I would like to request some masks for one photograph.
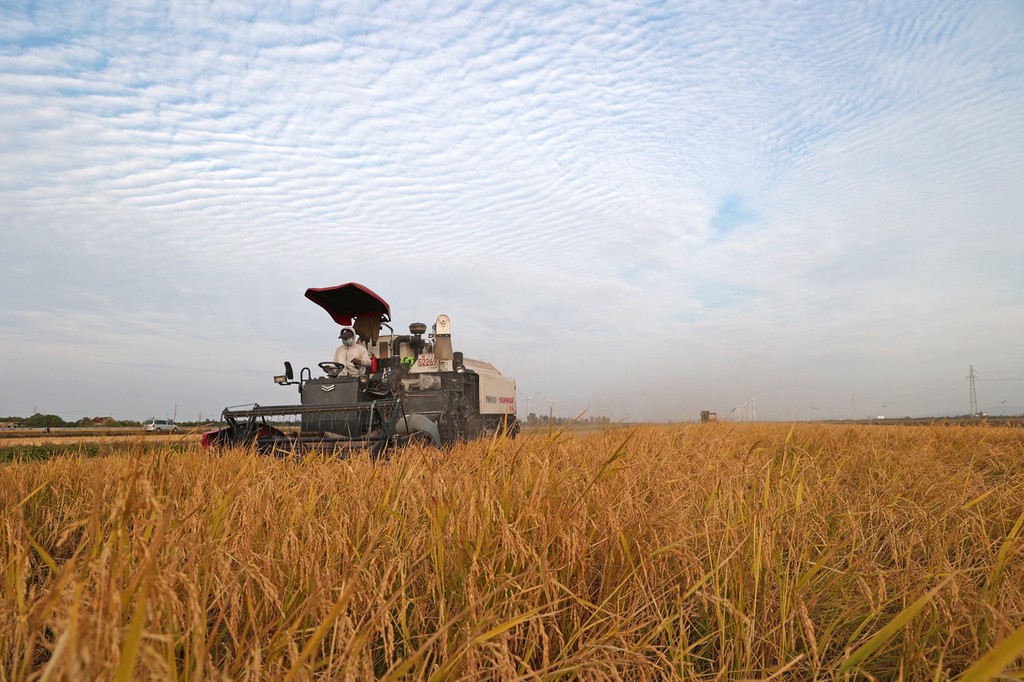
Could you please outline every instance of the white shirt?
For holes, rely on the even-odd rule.
[[[337,348],[333,361],[344,366],[338,376],[358,376],[364,374],[370,366],[371,360],[370,354],[364,346],[357,342],[350,346],[341,345]],[[353,359],[359,359],[361,363],[361,367],[355,367],[352,362]]]

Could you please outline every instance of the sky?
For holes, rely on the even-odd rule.
[[[790,420],[878,416],[936,416],[968,413],[972,367],[979,411],[1024,413],[1024,4],[1018,0],[893,2],[545,1],[256,2],[0,0],[0,415],[215,418],[226,405],[296,403],[295,389],[272,384],[284,361],[310,367],[333,356],[339,328],[323,310],[303,297],[305,289],[358,281],[388,300],[396,329],[450,315],[455,349],[493,364],[517,381],[520,412],[642,421],[694,421],[705,408],[727,419]]]

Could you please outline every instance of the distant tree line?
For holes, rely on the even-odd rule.
[[[0,422],[9,422],[21,424],[26,428],[84,428],[107,427],[142,427],[142,421],[105,418],[100,421],[93,417],[84,417],[75,421],[67,421],[57,415],[37,413],[29,417],[12,416],[8,417],[0,417]],[[185,427],[198,425],[205,422],[188,422],[178,421],[177,424]]]
[[[611,421],[609,417],[603,416],[595,416],[574,418],[554,417],[550,417],[546,415],[541,415],[531,412],[527,417],[525,423],[528,425],[546,425],[550,423],[556,425],[561,425],[570,423],[583,424],[609,424]]]
[[[10,422],[22,424],[26,428],[58,428],[103,426],[104,427],[141,427],[142,423],[134,420],[125,420],[107,419],[97,424],[92,417],[84,417],[76,421],[67,421],[55,414],[48,414],[36,413],[28,417],[11,416],[7,417],[0,417],[0,422]]]

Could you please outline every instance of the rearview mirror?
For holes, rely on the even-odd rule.
[[[274,375],[274,382],[279,385],[287,385],[293,383],[293,378],[294,376],[292,367],[289,361],[284,361],[285,371],[285,375]]]

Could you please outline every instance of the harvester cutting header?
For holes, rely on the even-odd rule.
[[[375,457],[388,447],[413,442],[431,443],[440,446],[488,435],[504,429],[512,436],[518,433],[514,379],[503,375],[490,363],[469,359],[453,349],[451,320],[444,314],[438,315],[428,335],[426,323],[410,323],[408,334],[396,334],[391,325],[391,308],[385,300],[360,283],[348,283],[333,287],[306,289],[305,296],[326,310],[342,330],[343,345],[332,360],[318,363],[323,376],[315,377],[309,368],[302,368],[296,381],[291,364],[285,361],[285,374],[273,377],[277,385],[298,387],[300,404],[225,409],[221,415],[227,427],[203,435],[203,446],[254,444],[262,451],[345,450],[368,448]],[[300,423],[297,430],[274,425],[290,417]]]

